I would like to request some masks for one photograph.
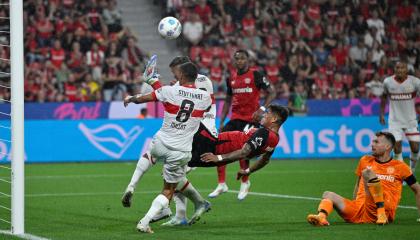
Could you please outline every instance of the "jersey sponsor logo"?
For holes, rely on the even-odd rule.
[[[89,128],[83,123],[79,123],[78,127],[91,144],[97,148],[101,152],[113,158],[120,159],[131,145],[137,138],[141,133],[144,129],[137,126],[132,127],[129,131],[125,131],[122,127],[116,124],[105,124],[100,126],[96,128]]]
[[[388,174],[393,174],[395,171],[394,167],[388,167],[386,171],[387,171]]]
[[[186,124],[174,122],[171,122],[171,128],[174,128],[180,130],[185,130],[186,126]]]
[[[239,88],[233,89],[233,93],[252,93],[253,91],[253,89],[249,87],[245,87],[247,88]]]
[[[416,92],[411,92],[413,93],[402,93],[394,94],[390,94],[390,99],[393,100],[397,101],[402,100],[410,100],[416,97]]]
[[[251,79],[249,78],[245,78],[244,80],[246,84],[250,84],[251,83]]]
[[[387,181],[389,182],[393,182],[395,181],[395,177],[391,175],[388,175],[376,174],[378,179],[381,180]]]

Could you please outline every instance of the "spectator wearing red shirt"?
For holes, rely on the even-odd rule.
[[[269,63],[264,67],[267,77],[273,85],[277,85],[278,81],[279,81],[280,71],[279,67],[276,61],[276,59],[271,59],[267,62]]]
[[[60,40],[56,40],[55,39],[53,48],[50,51],[50,58],[51,62],[56,69],[60,69],[61,68],[61,64],[65,61],[66,55],[66,54],[64,50],[61,46],[61,44]]]
[[[199,57],[200,59],[199,66],[203,69],[209,69],[212,63],[213,59],[214,56],[212,51],[209,45],[208,44],[204,44],[204,48],[200,53]]]
[[[214,59],[210,68],[210,70],[209,74],[210,78],[213,83],[213,86],[215,94],[219,95],[220,93],[224,93],[226,90],[226,85],[224,80],[223,82],[223,74],[224,76],[223,68],[221,64],[221,62],[219,58],[214,58]]]
[[[72,74],[70,74],[68,80],[69,81],[64,84],[64,92],[68,101],[73,102],[75,102],[77,99],[77,88],[75,80],[75,76]]]
[[[96,42],[92,44],[92,46],[91,50],[86,53],[86,62],[88,66],[92,69],[92,76],[94,80],[100,80],[102,71],[102,65],[104,61],[104,53],[101,49],[100,51],[97,43]]]
[[[142,52],[139,47],[136,46],[135,38],[131,37],[127,40],[127,45],[122,52],[122,56],[126,65],[129,69],[134,69],[134,67],[139,66],[144,63],[143,62],[144,55]]]
[[[414,10],[413,6],[411,6],[408,0],[404,0],[401,6],[400,4],[397,9],[396,15],[402,22],[406,23],[410,20],[412,13],[413,15]]]
[[[205,0],[199,0],[197,5],[195,6],[194,11],[196,13],[200,16],[201,20],[206,24],[208,24],[211,17],[212,17],[212,13],[211,9],[207,3],[207,1]]]
[[[84,59],[84,55],[81,51],[80,49],[80,45],[78,42],[74,42],[72,46],[72,50],[69,55],[69,59],[67,62],[68,67],[73,71],[78,72],[82,72],[84,68],[84,63],[85,63]]]
[[[243,31],[243,33],[245,36],[249,36],[250,35],[256,31],[256,22],[251,13],[249,11],[242,20],[241,22]]]
[[[54,27],[50,20],[47,18],[42,14],[38,15],[38,18],[35,23],[35,27],[37,31],[37,39],[39,47],[46,47],[50,46],[50,39],[53,33],[54,29]]]
[[[335,59],[336,64],[340,67],[343,67],[346,63],[348,55],[348,48],[344,46],[343,42],[341,41],[339,41],[337,45],[337,47],[332,50],[332,55]]]

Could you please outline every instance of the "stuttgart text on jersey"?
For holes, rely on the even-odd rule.
[[[199,93],[194,93],[185,91],[180,89],[179,91],[179,95],[187,98],[193,99],[197,99],[202,100],[203,98],[203,94]]]

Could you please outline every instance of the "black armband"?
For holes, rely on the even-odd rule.
[[[404,180],[407,184],[408,186],[412,186],[411,185],[416,183],[417,182],[416,178],[413,174],[411,175],[405,179]]]

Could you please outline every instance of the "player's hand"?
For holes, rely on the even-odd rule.
[[[124,98],[124,107],[128,107],[127,106],[131,101],[132,103],[132,100],[133,96],[129,96],[131,95],[127,96]]]
[[[249,176],[250,174],[248,171],[247,173],[245,169],[241,169],[237,172],[237,176],[236,179],[239,180],[243,177],[245,176]]]
[[[219,161],[217,156],[212,153],[205,153],[200,156],[200,157],[202,161],[207,162],[217,162]]]
[[[385,120],[384,115],[381,114],[379,117],[380,124],[385,125]]]
[[[259,123],[261,119],[264,112],[260,107],[258,110],[253,113],[252,117],[254,122]]]

